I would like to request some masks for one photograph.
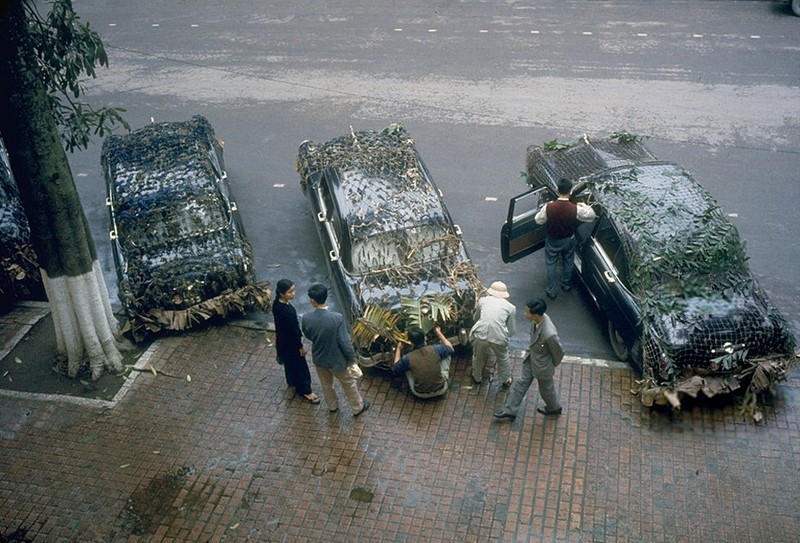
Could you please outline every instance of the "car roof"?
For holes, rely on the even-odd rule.
[[[198,115],[187,121],[153,123],[124,136],[111,136],[103,143],[102,158],[108,182],[113,186],[115,206],[123,205],[127,201],[132,203],[143,198],[151,200],[162,194],[167,195],[175,191],[178,184],[184,190],[203,193],[203,189],[194,185],[207,186],[216,176],[212,153],[214,133],[210,123],[203,117]]]
[[[438,191],[421,160],[412,140],[401,126],[395,125],[383,131],[354,132],[313,148],[319,167],[326,172],[337,200],[340,213],[348,228],[353,239],[362,239],[383,233],[417,227],[428,224],[449,224],[450,220]]]
[[[556,192],[558,182],[562,177],[575,182],[583,178],[611,168],[656,160],[655,156],[643,145],[641,138],[623,133],[617,133],[603,139],[591,139],[586,135],[562,144],[554,141],[544,146],[530,146],[527,150],[527,166],[528,182],[533,186],[547,186]]]

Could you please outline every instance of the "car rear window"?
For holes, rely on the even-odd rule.
[[[365,238],[354,240],[351,247],[351,273],[360,274],[404,266],[411,266],[445,258],[454,252],[453,239],[443,224],[430,224],[404,230],[385,232]]]

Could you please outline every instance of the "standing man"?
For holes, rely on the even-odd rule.
[[[501,410],[492,415],[496,418],[502,420],[515,420],[520,405],[533,380],[537,379],[539,391],[545,405],[537,408],[537,412],[547,415],[559,415],[562,411],[556,392],[553,378],[555,369],[562,361],[564,353],[557,331],[549,316],[545,315],[547,305],[545,301],[540,298],[535,298],[526,303],[525,316],[531,323],[529,352],[523,362],[523,368],[520,380],[515,383],[506,398],[504,406]]]
[[[408,337],[413,346],[413,350],[401,357],[401,342],[397,344],[392,370],[395,375],[405,373],[412,393],[419,398],[431,398],[445,394],[449,387],[449,375],[451,356],[454,352],[452,344],[442,333],[440,327],[433,329],[441,342],[430,346],[425,344],[425,333],[418,327],[409,328]]]
[[[547,224],[547,235],[545,243],[545,250],[547,278],[547,295],[551,300],[556,298],[557,294],[556,283],[556,273],[559,258],[563,263],[563,272],[561,280],[561,289],[567,292],[572,288],[572,276],[574,268],[575,232],[580,222],[589,222],[595,219],[596,215],[593,209],[585,203],[574,204],[569,200],[572,189],[572,182],[563,178],[557,183],[558,198],[542,207],[534,217],[535,222],[540,225]]]
[[[494,281],[486,291],[488,295],[478,299],[475,315],[475,323],[470,331],[470,340],[473,346],[472,369],[472,379],[475,384],[480,384],[486,360],[490,352],[495,354],[498,379],[504,388],[508,388],[512,381],[508,350],[509,339],[515,332],[516,307],[507,300],[509,294],[506,284],[500,281]]]
[[[326,303],[328,292],[326,287],[320,284],[314,284],[309,288],[308,295],[315,310],[302,316],[301,326],[303,335],[312,342],[312,359],[319,377],[325,402],[331,414],[338,411],[338,399],[332,383],[334,377],[339,381],[353,412],[353,416],[357,416],[370,407],[370,403],[362,398],[359,392],[357,379],[348,372],[348,366],[356,363],[356,354],[349,335],[343,315],[329,310]]]

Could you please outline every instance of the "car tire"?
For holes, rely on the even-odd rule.
[[[610,319],[608,322],[608,334],[612,349],[617,358],[622,361],[628,361],[630,357],[630,351],[626,344],[624,339],[616,329]]]
[[[791,7],[792,11],[796,16],[800,16],[800,0],[792,0],[791,3]]]

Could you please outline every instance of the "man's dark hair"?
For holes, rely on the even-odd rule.
[[[547,303],[541,298],[531,298],[526,304],[531,314],[544,315],[547,309]]]
[[[565,178],[561,178],[558,182],[557,188],[559,195],[570,195],[571,191],[572,191],[573,185],[571,181]]]
[[[408,331],[408,337],[409,341],[413,344],[414,350],[425,346],[425,334],[421,328],[417,327],[411,327]]]
[[[308,291],[308,296],[320,305],[325,304],[328,294],[328,289],[324,285],[320,284],[313,284]]]

